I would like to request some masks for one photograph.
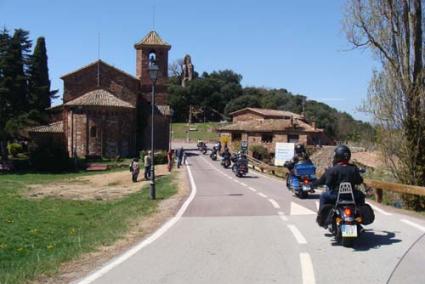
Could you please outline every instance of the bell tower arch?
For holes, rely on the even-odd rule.
[[[168,79],[168,53],[172,46],[170,45],[160,37],[156,31],[151,31],[140,41],[134,45],[136,52],[136,77],[140,80],[143,93],[144,92],[149,92],[151,89],[151,81],[149,77],[148,69],[149,61],[152,56],[156,59],[156,63],[159,67],[159,77],[157,81],[157,88],[158,92],[165,91],[165,85]]]

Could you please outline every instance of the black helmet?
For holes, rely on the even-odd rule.
[[[303,144],[297,144],[295,147],[295,153],[298,154],[305,153],[305,148]]]
[[[345,145],[340,145],[336,147],[334,153],[334,163],[337,163],[343,161],[349,161],[351,157],[351,152],[349,148]]]

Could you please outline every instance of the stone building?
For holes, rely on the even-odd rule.
[[[70,156],[87,157],[127,157],[137,155],[139,150],[150,148],[150,137],[151,113],[150,108],[152,84],[147,70],[150,58],[154,58],[160,69],[160,74],[156,85],[157,95],[155,101],[155,148],[166,150],[169,144],[170,116],[170,110],[167,101],[166,85],[168,77],[168,52],[171,46],[163,40],[155,31],[151,31],[140,41],[134,45],[136,52],[136,76],[131,75],[103,61],[99,60],[61,77],[64,83],[63,104],[53,107],[49,109],[51,120],[51,124],[35,127],[29,130],[30,137],[38,143],[54,138],[55,143],[64,143]]]
[[[245,108],[229,114],[233,117],[231,124],[223,126],[217,129],[221,137],[226,137],[221,140],[227,140],[230,145],[235,142],[247,141],[249,145],[259,144],[267,148],[270,154],[275,152],[275,142],[301,143],[306,145],[333,144],[333,142],[324,134],[323,130],[316,128],[314,121],[310,125],[303,116],[291,112],[271,109],[249,108]]]

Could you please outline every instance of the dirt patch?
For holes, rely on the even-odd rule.
[[[317,168],[317,172],[319,175],[323,174],[326,168],[332,166],[332,162],[335,148],[334,146],[326,146],[319,150],[314,153],[311,157],[311,159]],[[358,152],[353,151],[351,161],[353,162],[357,162],[365,166],[376,169],[377,168],[385,166],[380,157],[379,152],[374,152],[356,151]]]
[[[31,198],[38,198],[51,197],[78,200],[113,200],[138,191],[149,182],[144,179],[142,170],[137,182],[133,183],[131,179],[131,175],[129,171],[120,171],[74,178],[58,182],[40,185],[31,185],[25,195]],[[155,173],[157,177],[169,174],[166,165],[159,165],[155,167]]]
[[[53,284],[69,283],[78,280],[96,269],[100,267],[113,258],[121,254],[157,230],[161,225],[174,216],[185,200],[190,191],[186,170],[182,168],[177,170],[178,192],[171,197],[160,202],[158,209],[155,213],[147,217],[135,220],[129,226],[130,230],[112,245],[98,247],[96,251],[82,255],[76,260],[65,263],[59,268],[58,274],[52,277],[42,277],[30,283],[44,283]]]
[[[352,154],[352,159],[353,161],[357,161],[363,165],[364,165],[371,168],[380,168],[384,166],[384,163],[379,152],[357,152]]]

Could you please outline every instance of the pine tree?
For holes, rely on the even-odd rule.
[[[45,41],[44,37],[39,37],[36,44],[32,58],[30,72],[30,107],[34,110],[38,110],[41,114],[45,113],[45,109],[51,106],[51,99],[54,98],[54,94],[58,91],[50,91],[50,83],[48,71],[48,60]]]

